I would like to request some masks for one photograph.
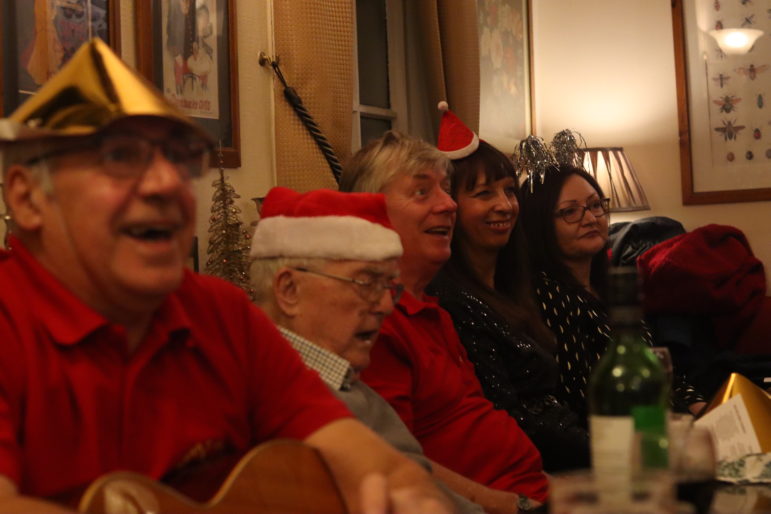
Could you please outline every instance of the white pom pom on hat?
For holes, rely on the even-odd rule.
[[[470,155],[477,150],[479,143],[479,139],[476,133],[468,127],[450,110],[447,101],[440,101],[438,104],[438,109],[443,112],[440,124],[437,148],[441,151],[448,157],[453,160],[461,159]]]

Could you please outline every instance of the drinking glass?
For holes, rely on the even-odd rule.
[[[704,426],[692,425],[686,433],[678,460],[674,464],[674,470],[677,476],[689,481],[708,481],[714,479],[716,468],[716,451],[711,431]]]
[[[550,479],[549,510],[550,514],[609,514],[658,513],[672,514],[680,512],[675,498],[673,476],[666,470],[655,470],[632,474],[598,475],[590,470],[583,470],[552,475]]]
[[[697,514],[711,512],[711,506],[716,484],[714,480],[716,467],[716,454],[714,442],[710,430],[693,424],[693,417],[687,414],[671,414],[669,421],[670,459],[670,467],[676,482],[678,500],[694,504]]]

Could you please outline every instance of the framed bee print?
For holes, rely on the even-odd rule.
[[[771,3],[764,0],[673,0],[672,6],[676,68],[683,204],[703,204],[770,200],[771,196],[771,39]],[[738,55],[724,53],[709,32],[725,28],[749,28],[762,30],[764,34],[747,53]]]
[[[119,53],[119,0],[4,0],[0,5],[0,65],[2,72],[0,83],[0,115],[7,116],[36,91],[69,60],[82,43],[94,37],[100,37]]]
[[[137,27],[141,27],[136,36],[137,46],[137,68],[161,90],[166,98],[202,125],[216,141],[221,141],[221,163],[219,152],[213,152],[211,166],[240,167],[236,37],[235,30],[235,0],[136,0]]]

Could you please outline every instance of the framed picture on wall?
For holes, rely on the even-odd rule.
[[[533,133],[531,89],[531,0],[479,0],[477,4],[480,44],[480,136],[498,148],[514,148],[518,142]]]
[[[771,39],[768,35],[771,28],[771,20],[764,2],[700,0],[674,0],[672,6],[675,52],[683,204],[703,204],[771,200],[771,120],[768,115],[771,99]],[[732,54],[721,49],[711,31],[730,28],[759,29],[765,32],[745,54]]]
[[[198,121],[221,145],[222,166],[232,168],[240,166],[235,4],[235,0],[136,0],[137,26],[141,28],[137,35],[137,68],[160,89],[167,98],[184,112]],[[220,165],[219,152],[213,152],[211,166],[216,167]]]
[[[69,60],[82,43],[94,37],[100,37],[119,53],[120,34],[119,29],[119,0],[71,0],[66,2],[47,0],[19,0],[15,1],[3,1],[0,7],[0,61],[3,75],[0,81],[0,115],[7,116],[36,91]]]
[[[198,237],[194,235],[193,240],[191,247],[191,250],[188,258],[187,265],[190,269],[196,272],[199,272],[199,260]]]

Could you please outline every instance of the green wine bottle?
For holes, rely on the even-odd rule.
[[[642,469],[666,468],[668,464],[668,444],[666,426],[668,399],[668,387],[666,375],[659,361],[642,337],[642,315],[636,269],[632,267],[611,268],[608,294],[610,321],[612,332],[611,343],[593,371],[589,384],[588,393],[592,466],[597,474],[624,476]]]

